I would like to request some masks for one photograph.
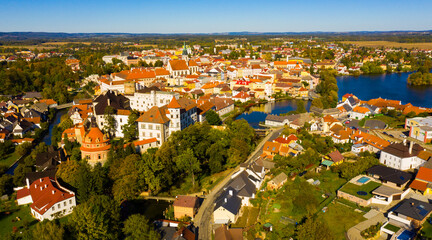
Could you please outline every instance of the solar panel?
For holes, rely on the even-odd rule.
[[[424,217],[427,215],[428,211],[423,209],[423,210],[420,211],[419,214]]]

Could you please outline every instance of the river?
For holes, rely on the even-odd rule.
[[[265,121],[265,119],[268,114],[277,114],[277,115],[291,111],[296,110],[297,106],[297,103],[295,99],[291,100],[285,100],[274,102],[270,102],[263,104],[261,104],[251,107],[245,112],[237,117],[236,119],[245,119],[254,129],[260,128],[259,123]],[[309,110],[311,102],[309,100],[306,105],[306,110],[310,111]]]
[[[50,123],[48,131],[48,135],[47,133],[43,138],[42,141],[46,143],[46,145],[51,145],[51,141],[52,131],[54,126],[60,123],[62,115],[63,116],[66,112],[67,114],[67,109],[63,109],[63,110],[58,111],[55,116],[54,121]],[[21,160],[20,160],[16,162],[8,169],[9,170],[5,173],[12,175],[14,175],[14,171],[18,165],[19,161],[23,161]]]
[[[409,86],[407,83],[407,79],[410,73],[391,73],[393,74],[371,75],[362,75],[357,77],[351,76],[343,76],[337,77],[337,82],[339,90],[338,93],[340,100],[345,93],[352,93],[362,100],[367,100],[380,97],[382,98],[394,100],[401,100],[403,104],[410,103],[415,106],[426,107],[432,107],[432,86]]]

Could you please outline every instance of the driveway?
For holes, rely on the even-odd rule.
[[[226,177],[211,190],[200,207],[197,214],[194,219],[195,223],[199,230],[199,239],[205,240],[212,239],[212,223],[213,221],[212,216],[215,202],[217,198],[222,192],[224,186],[228,184],[231,179],[232,174],[239,170],[239,166],[238,166],[230,172]],[[258,145],[253,153],[249,157],[246,163],[256,160],[262,153],[262,149],[265,142],[273,140],[278,137],[283,130],[283,128],[279,128],[271,131]]]

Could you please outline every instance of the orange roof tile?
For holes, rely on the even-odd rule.
[[[167,108],[181,108],[181,105],[180,105],[175,97],[173,97],[173,98],[167,106]]]
[[[417,190],[424,191],[422,192],[426,191],[427,187],[427,182],[420,181],[416,179],[410,184],[410,186],[409,187]]]

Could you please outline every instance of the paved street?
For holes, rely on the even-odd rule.
[[[206,197],[201,206],[194,220],[196,225],[199,229],[199,239],[206,240],[211,239],[212,231],[212,215],[215,202],[217,198],[221,193],[225,185],[230,181],[233,174],[239,170],[239,166],[238,166],[230,172],[223,180],[212,189]],[[253,153],[251,154],[246,162],[249,163],[254,160],[258,158],[262,153],[262,147],[266,141],[273,140],[278,137],[283,130],[283,128],[279,128],[271,131],[258,145]]]

